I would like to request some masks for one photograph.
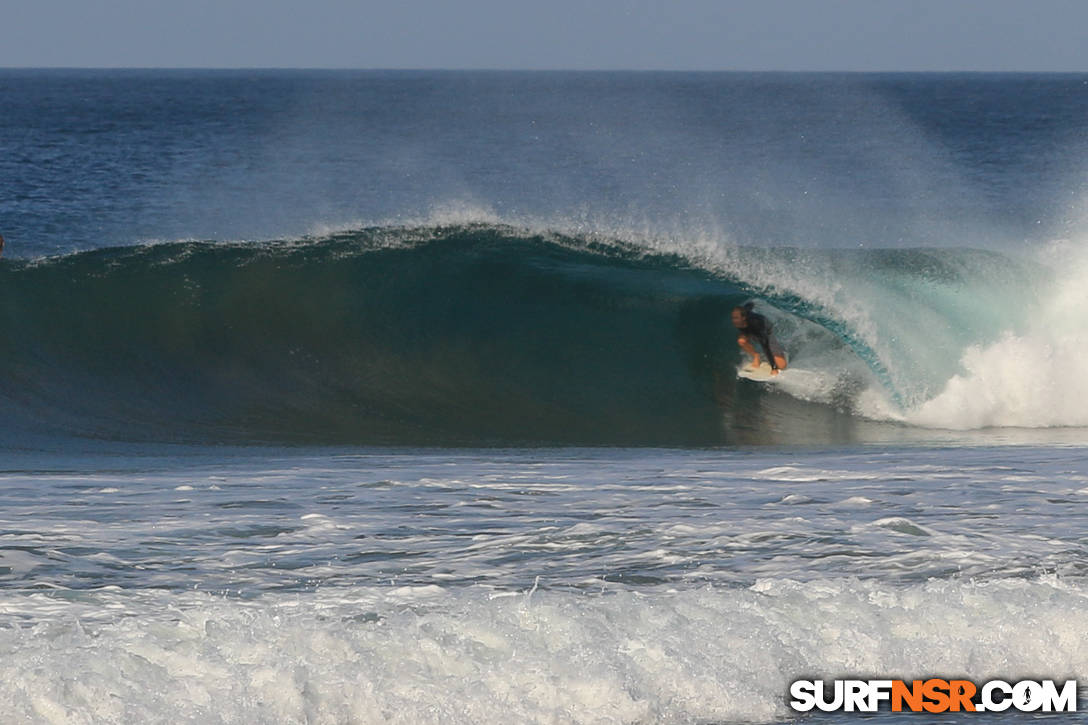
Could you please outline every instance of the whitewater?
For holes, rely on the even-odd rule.
[[[936,672],[974,677],[1083,676],[1085,611],[1083,515],[1075,513],[1088,499],[1088,469],[1078,448],[1053,448],[1026,456],[1018,447],[948,452],[932,449],[780,453],[660,450],[283,452],[102,450],[56,454],[55,471],[35,470],[37,454],[24,454],[3,478],[5,593],[1,595],[4,711],[19,720],[49,722],[212,721],[221,722],[426,722],[519,720],[537,722],[780,721],[788,717],[783,693],[796,677],[873,673],[910,678]]]
[[[1087,679],[1088,241],[1084,171],[1088,79],[1081,75],[974,74],[482,73],[311,71],[0,71],[0,231],[7,241],[0,272],[0,713],[12,723],[854,723],[858,714],[797,715],[787,705],[791,681],[815,678]],[[751,300],[771,321],[791,364],[775,383],[745,381],[729,310]],[[885,710],[871,719],[899,725],[919,717]]]

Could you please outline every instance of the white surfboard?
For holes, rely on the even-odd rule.
[[[779,376],[772,375],[772,368],[768,363],[764,362],[757,368],[753,368],[747,365],[740,367],[737,372],[738,377],[761,382],[772,382],[777,381]]]

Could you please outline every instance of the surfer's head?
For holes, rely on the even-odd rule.
[[[745,305],[733,307],[731,317],[733,325],[738,329],[745,329],[748,324],[748,316],[754,306],[753,303],[746,303]]]

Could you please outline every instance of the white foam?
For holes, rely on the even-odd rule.
[[[1061,242],[1048,247],[1043,254],[1056,270],[1055,284],[1043,295],[1026,333],[1020,334],[1008,333],[992,344],[967,348],[962,357],[963,372],[951,378],[940,393],[905,416],[908,422],[929,427],[968,429],[991,427],[1088,427],[1088,259],[1088,246]]]
[[[358,588],[266,596],[247,602],[191,593],[99,591],[67,601],[41,595],[0,594],[0,611],[23,616],[23,624],[0,630],[0,707],[11,722],[243,722],[380,723],[581,722],[667,723],[734,720],[769,721],[787,716],[784,694],[792,678],[860,674],[910,678],[923,675],[966,675],[975,680],[996,677],[1088,677],[1088,654],[1082,639],[1088,628],[1088,587],[1052,579],[977,583],[942,580],[903,586],[853,580],[761,580],[750,588],[629,591],[596,594],[538,591],[498,597],[481,588],[444,590],[433,586],[408,589]]]

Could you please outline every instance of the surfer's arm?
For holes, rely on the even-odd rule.
[[[772,369],[772,375],[776,375],[787,367],[787,361],[784,352],[778,342],[772,338],[770,332],[761,340],[761,344],[766,354]]]
[[[770,342],[770,325],[761,319],[756,330],[754,331],[760,347],[773,370],[777,370],[778,366],[775,359]]]
[[[761,346],[773,371],[778,371],[778,365],[775,356],[772,354],[769,342],[765,339],[761,341]]]

